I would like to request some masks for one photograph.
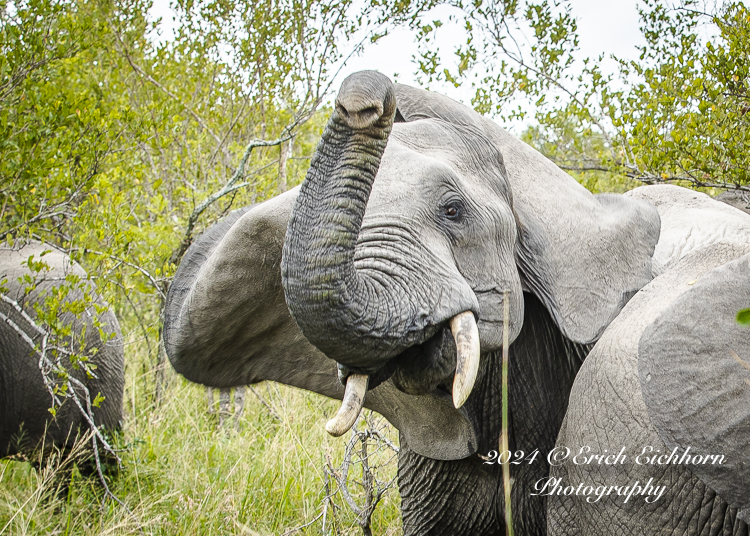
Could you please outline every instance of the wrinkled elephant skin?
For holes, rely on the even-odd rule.
[[[400,432],[399,481],[405,535],[497,535],[505,533],[501,466],[485,464],[481,456],[497,449],[501,411],[500,382],[504,295],[510,298],[510,444],[512,451],[540,452],[534,463],[511,465],[515,534],[540,535],[550,532],[593,534],[661,533],[701,534],[662,516],[650,524],[642,510],[583,505],[580,500],[532,495],[536,484],[551,475],[546,454],[559,444],[577,445],[583,435],[597,447],[596,407],[622,410],[623,431],[601,440],[610,450],[619,441],[640,442],[643,419],[652,419],[649,439],[682,446],[710,416],[721,442],[721,402],[736,391],[705,402],[708,413],[684,431],[663,425],[674,417],[665,407],[679,398],[674,378],[682,377],[676,352],[688,341],[658,346],[680,326],[657,328],[650,323],[662,313],[653,303],[679,308],[690,319],[699,312],[695,299],[711,304],[722,294],[696,283],[686,293],[670,292],[684,274],[719,274],[717,287],[741,280],[744,234],[727,246],[726,217],[744,230],[750,221],[742,212],[707,198],[696,201],[686,189],[639,189],[629,196],[593,195],[548,160],[489,120],[444,96],[392,83],[379,73],[363,72],[346,79],[303,185],[257,206],[236,212],[207,231],[188,251],[169,290],[164,329],[165,348],[175,369],[190,380],[222,388],[270,379],[341,399],[348,377],[367,378],[364,405],[383,414]],[[724,528],[742,532],[742,466],[731,474],[690,473],[688,481],[725,496]],[[710,267],[684,268],[707,246],[724,251]],[[716,344],[736,346],[747,331],[716,330]],[[585,372],[600,361],[613,369],[611,386],[601,371]],[[465,404],[450,395],[458,376]],[[747,285],[734,286],[735,302],[747,297]],[[732,414],[743,433],[748,423],[746,413]],[[670,494],[669,504],[686,509],[689,502]],[[665,361],[673,362],[672,374],[655,375]],[[623,333],[625,322],[638,323],[642,332]],[[656,390],[638,387],[650,373]],[[643,409],[629,394],[642,391]],[[552,475],[573,469],[555,465]],[[595,481],[600,475],[571,473]],[[724,372],[716,371],[713,382],[722,382]],[[478,344],[478,365],[470,356]],[[730,366],[724,351],[721,371]]]
[[[45,453],[54,447],[64,451],[70,449],[77,437],[88,428],[87,421],[72,400],[64,400],[53,418],[50,412],[52,400],[39,368],[39,356],[13,325],[22,331],[36,345],[41,345],[41,336],[7,301],[0,303],[0,311],[9,321],[0,320],[0,457],[16,457],[22,459],[38,459],[39,450],[43,448]],[[95,377],[88,378],[84,371],[75,369],[67,363],[68,372],[87,387],[92,399],[99,393],[105,398],[92,412],[95,424],[105,430],[114,431],[121,427],[124,380],[124,357],[120,327],[113,313],[107,310],[99,314],[90,306],[78,319],[70,313],[65,313],[59,318],[62,325],[71,324],[72,333],[80,335],[85,328],[85,350],[77,346],[76,350],[88,356],[95,367]],[[0,248],[0,282],[5,278],[6,297],[20,306],[32,319],[36,318],[33,303],[43,304],[47,294],[61,284],[67,275],[73,275],[86,279],[86,273],[66,255],[49,246],[34,242],[17,249]],[[24,264],[32,255],[37,262],[44,262],[49,267],[33,274]],[[36,280],[35,288],[29,293],[25,292],[26,284],[18,281],[24,275]],[[81,290],[74,290],[67,295],[66,300],[71,301],[81,299]],[[94,314],[101,324],[100,329],[105,336],[103,341],[93,322]],[[104,309],[107,304],[97,297],[96,304]]]

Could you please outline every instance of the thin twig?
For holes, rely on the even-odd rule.
[[[90,254],[106,257],[121,263],[136,270],[146,276],[157,291],[162,299],[162,300],[166,300],[166,295],[162,289],[158,280],[149,272],[141,266],[132,263],[112,254],[100,251],[84,248],[75,247],[70,249],[70,252],[82,252],[85,254]]]
[[[269,403],[267,403],[263,397],[250,385],[248,385],[249,390],[255,395],[271,414],[277,421],[281,422],[282,420],[278,414]]]
[[[322,512],[309,522],[303,525],[287,530],[280,535],[282,536],[288,536],[294,533],[310,526],[322,517],[324,512]]]

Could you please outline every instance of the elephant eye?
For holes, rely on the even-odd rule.
[[[447,205],[443,207],[443,213],[446,218],[450,220],[457,220],[461,217],[462,213],[461,207],[459,203],[454,202]]]

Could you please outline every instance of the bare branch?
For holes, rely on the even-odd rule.
[[[742,185],[724,182],[715,182],[708,180],[701,180],[691,176],[660,176],[648,173],[643,173],[631,172],[626,174],[627,177],[648,184],[656,184],[674,182],[690,182],[694,187],[709,188],[716,188],[728,190],[734,190],[744,192],[750,192],[750,185]]]
[[[270,404],[250,385],[249,384],[248,388],[260,401],[277,421],[282,422],[282,420],[278,414]]]
[[[166,300],[166,295],[162,289],[162,286],[154,276],[143,267],[130,262],[109,253],[83,248],[70,248],[70,252],[82,252],[85,254],[89,253],[94,255],[103,256],[109,258],[134,269],[146,276],[157,291],[162,299],[162,300]]]
[[[613,170],[605,166],[597,165],[585,165],[575,166],[559,163],[555,164],[562,169],[567,171],[580,172],[591,171],[614,172]]]
[[[70,213],[63,211],[59,211],[60,207],[65,207],[69,205],[69,200],[55,206],[51,211],[41,213],[7,230],[0,232],[0,240],[26,226],[46,219],[50,219],[57,216],[61,216],[70,215]]]
[[[396,481],[395,477],[386,482],[382,482],[377,479],[377,472],[379,468],[370,464],[370,458],[385,447],[394,453],[384,465],[390,463],[400,450],[383,436],[370,415],[370,419],[364,417],[365,429],[360,432],[355,425],[352,429],[352,435],[345,450],[344,457],[339,471],[334,470],[329,456],[326,460],[326,472],[338,483],[338,489],[352,512],[356,515],[364,536],[368,536],[372,534],[370,525],[373,512],[387,491],[393,487]],[[353,496],[349,488],[349,468],[357,463],[362,465],[362,482],[355,482],[362,487],[364,495],[364,504],[360,506]],[[361,445],[358,454],[358,462],[352,461],[357,444]],[[368,445],[374,440],[374,448],[371,452]]]
[[[239,183],[245,176],[245,168],[254,148],[278,146],[292,138],[296,128],[310,117],[313,111],[306,111],[304,115],[295,117],[293,121],[284,128],[280,137],[273,140],[265,140],[255,139],[248,143],[246,147],[237,169],[233,175],[218,192],[213,193],[197,206],[190,215],[182,241],[170,258],[170,263],[177,264],[191,243],[195,226],[202,213],[214,203],[223,197],[250,184],[246,182]]]
[[[289,529],[282,533],[281,536],[288,536],[292,534],[310,526],[317,521],[323,517],[324,512],[322,512],[308,523],[307,523],[291,529]]]

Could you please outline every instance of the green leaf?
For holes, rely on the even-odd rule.
[[[737,322],[742,325],[750,325],[750,308],[745,309],[741,310],[737,313]]]
[[[97,393],[97,395],[91,405],[99,409],[101,402],[105,401],[105,397],[100,394],[102,393]]]

